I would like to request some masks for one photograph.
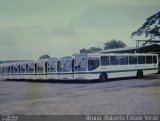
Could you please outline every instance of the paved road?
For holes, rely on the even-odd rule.
[[[94,83],[81,84],[77,83],[43,83],[29,82],[7,81],[0,81],[0,114],[43,114],[63,114],[61,115],[70,114],[105,114],[103,115],[110,114],[160,114],[160,75],[157,74],[148,76],[143,79],[122,79],[112,80],[108,82]]]

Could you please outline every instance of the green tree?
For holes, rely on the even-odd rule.
[[[160,11],[155,14],[146,19],[146,20],[143,25],[131,34],[132,38],[134,36],[140,36],[145,35],[145,37],[151,37],[149,38],[154,39],[154,37],[156,37],[160,38]]]
[[[126,45],[122,40],[116,40],[114,39],[108,42],[104,43],[104,50],[109,49],[119,48],[123,48],[127,46]]]
[[[43,54],[45,55],[42,55],[38,58],[41,59],[49,59],[51,57],[47,54]]]
[[[102,49],[98,47],[92,47],[88,49],[86,49],[84,48],[80,50],[80,54],[85,53],[90,53],[95,52],[102,51]]]

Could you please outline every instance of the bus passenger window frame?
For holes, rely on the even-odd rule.
[[[132,55],[134,56],[129,56],[129,65],[134,65],[138,64],[138,56]],[[131,61],[131,57],[135,57],[136,57],[136,61],[134,60]],[[132,59],[133,59],[134,58],[132,58]],[[133,62],[134,62],[134,63],[133,64]]]
[[[101,66],[106,66],[110,65],[110,57],[108,56],[100,56],[100,62]]]
[[[146,64],[152,64],[153,63],[153,57],[149,55],[146,56]],[[150,56],[151,58],[149,59]],[[147,59],[148,58],[148,59]],[[150,61],[149,61],[150,60]]]
[[[129,57],[124,55],[121,55],[118,57],[118,60],[119,60],[119,65],[128,65],[129,64],[129,59],[128,59]],[[122,61],[122,64],[120,60],[120,57],[123,57],[124,60],[124,56],[126,60],[125,61]],[[122,59],[122,58],[121,59]],[[126,62],[125,61],[126,61]],[[125,62],[125,63],[124,63]]]
[[[119,61],[118,56],[110,56],[110,65],[119,65]],[[113,59],[112,61],[113,57],[116,57],[117,63],[113,63]]]
[[[146,59],[145,56],[141,55],[139,56],[138,57],[138,64],[145,64],[146,63]],[[143,58],[145,60],[142,60],[142,56]],[[141,61],[140,59],[141,57]]]

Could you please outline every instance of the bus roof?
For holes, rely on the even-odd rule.
[[[105,56],[109,55],[107,56],[116,55],[114,56],[122,55],[126,55],[124,56],[131,55],[156,55],[158,54],[146,53],[115,53],[117,54],[113,53],[93,53],[95,54],[91,53],[87,53],[89,54],[81,54],[77,56],[87,56],[85,57],[90,56],[103,56],[107,55]]]

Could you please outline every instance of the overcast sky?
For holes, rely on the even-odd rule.
[[[131,38],[131,33],[141,26],[144,23],[145,19],[159,11],[160,5],[160,0],[0,0],[0,60],[31,59],[37,59],[40,55],[44,54],[48,54],[53,57],[59,57],[63,56],[70,55],[79,51],[79,49],[85,48],[89,48],[93,46],[103,48],[103,43],[113,39],[122,40],[130,47],[135,46],[135,38]]]

